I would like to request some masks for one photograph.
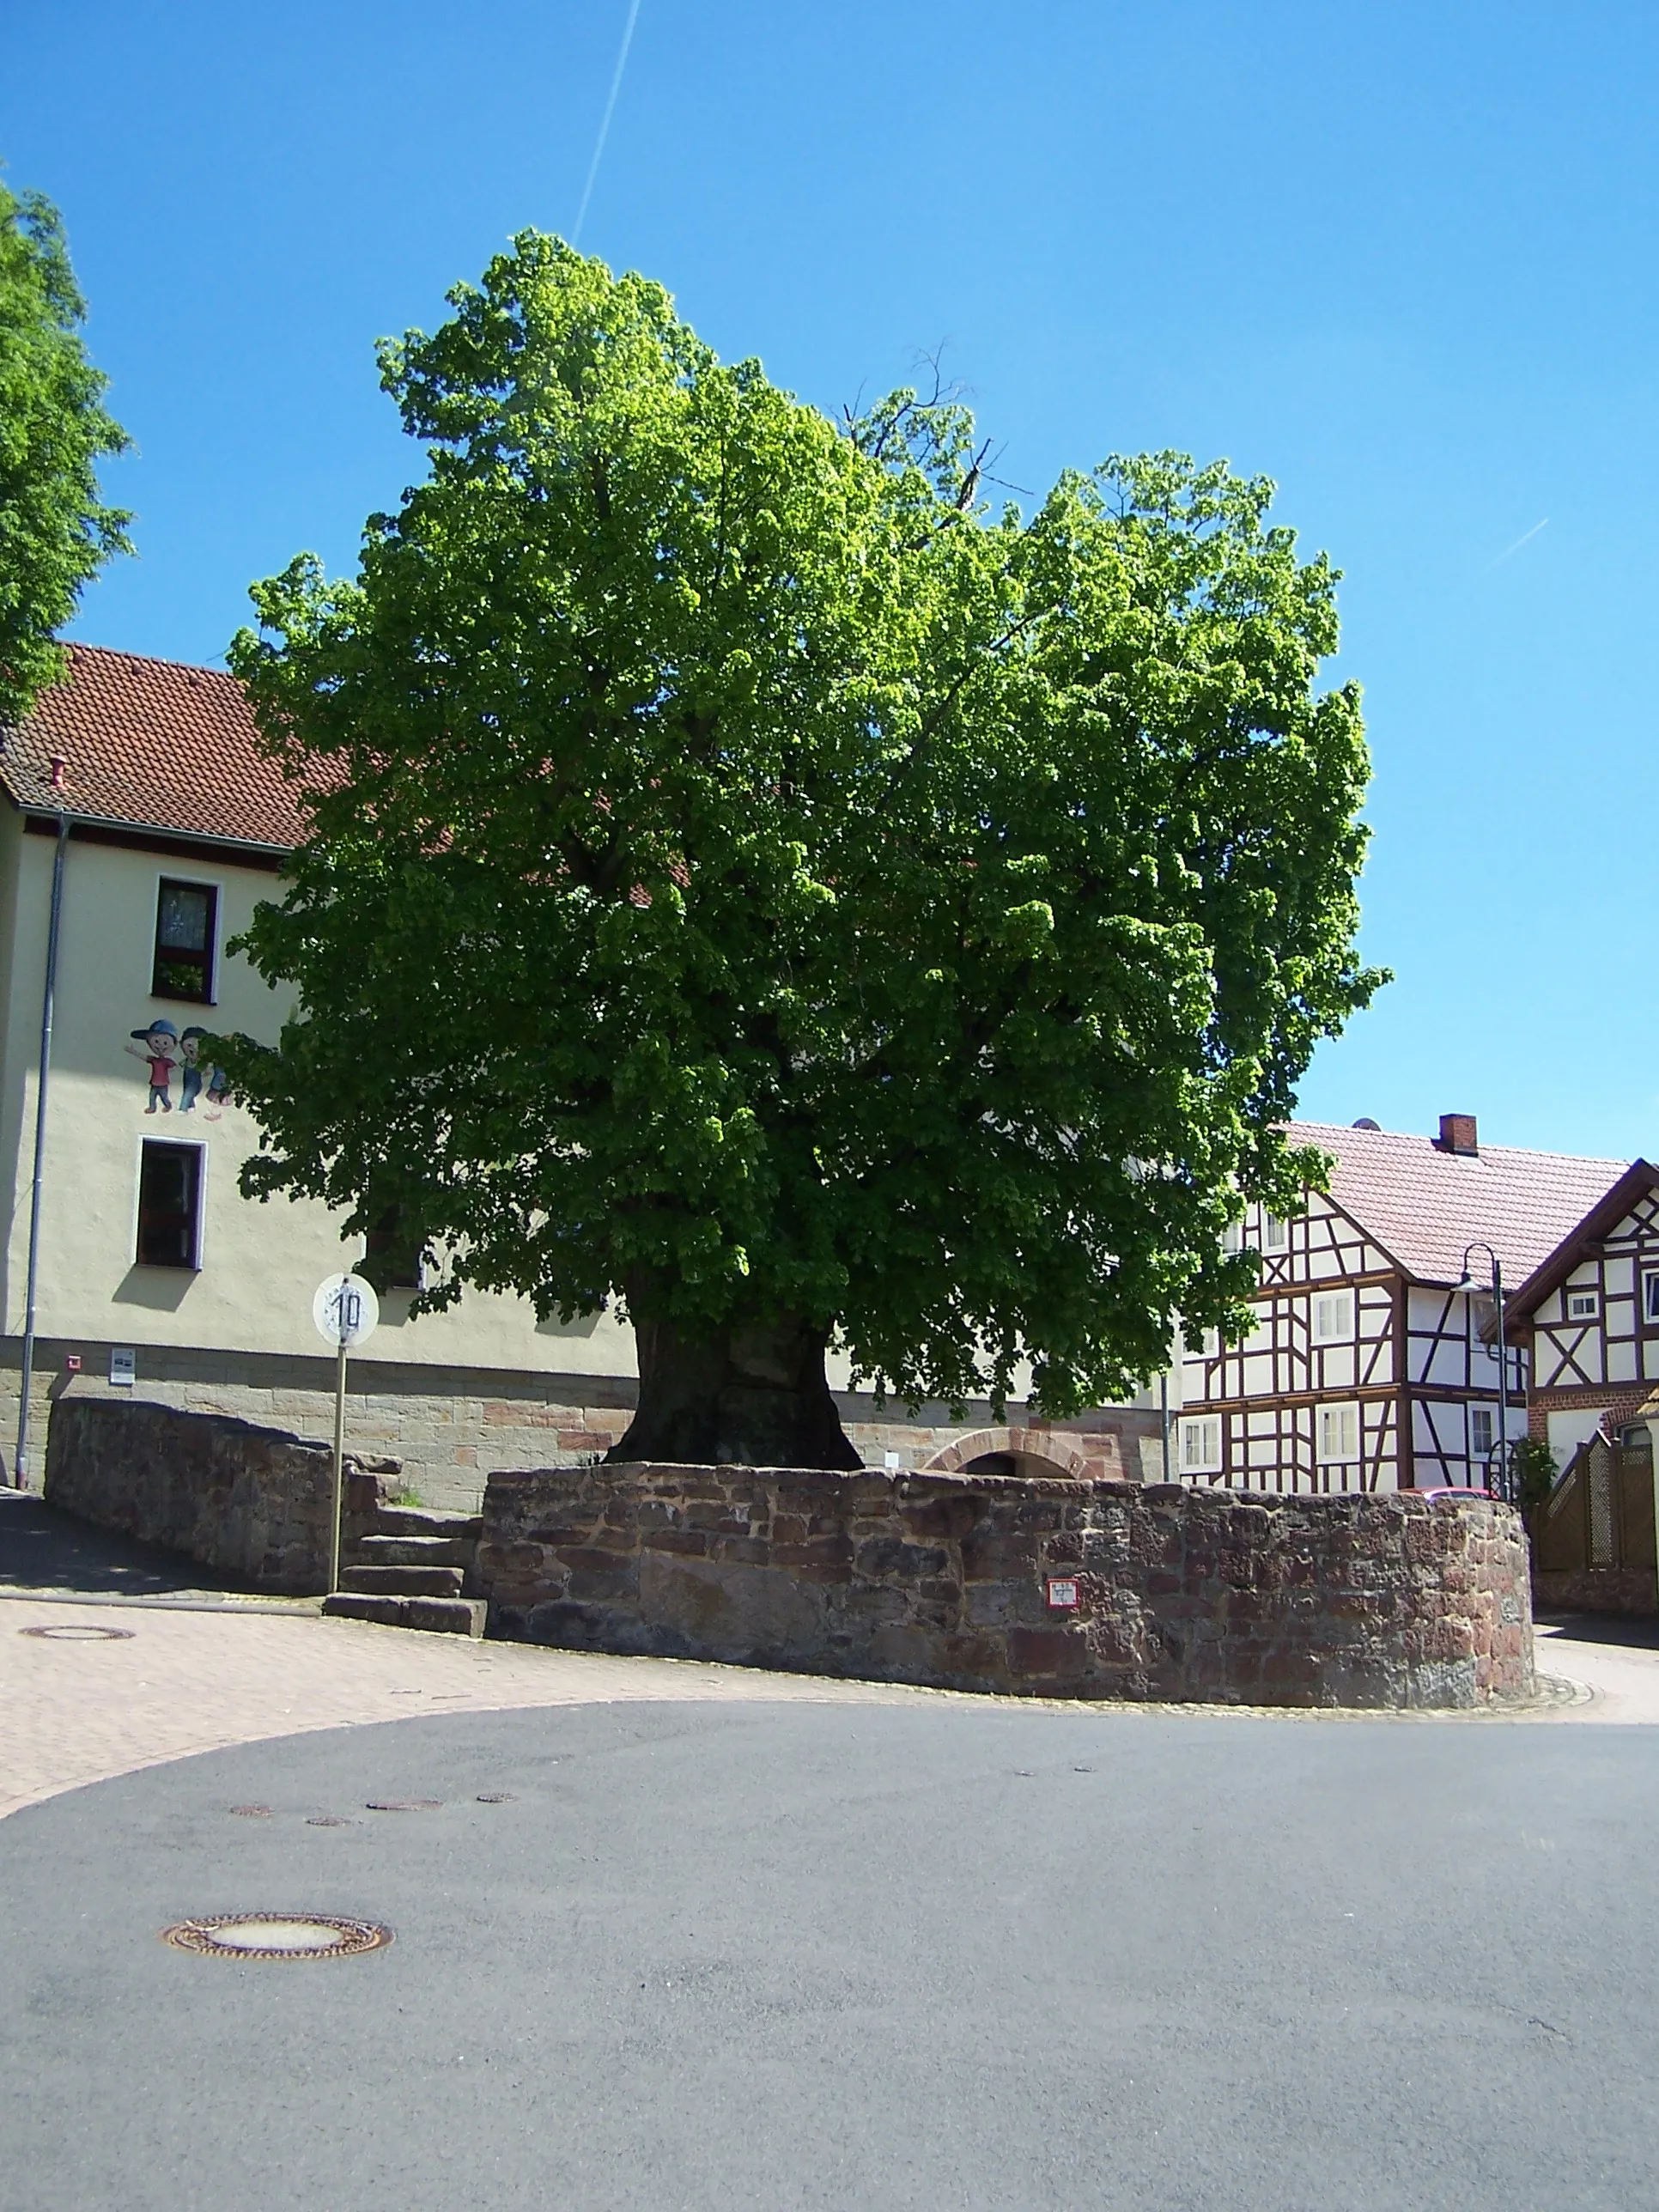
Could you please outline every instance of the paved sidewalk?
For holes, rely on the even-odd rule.
[[[0,1817],[65,1790],[192,1754],[261,1740],[432,1713],[633,1702],[789,1702],[823,1705],[899,1705],[933,1699],[990,1705],[1029,1702],[956,1698],[950,1693],[683,1662],[620,1658],[430,1635],[305,1615],[275,1615],[256,1602],[188,1611],[161,1602],[100,1605],[23,1593],[0,1595]],[[1625,1641],[1590,1641],[1553,1627],[1540,1630],[1540,1668],[1578,1686],[1578,1697],[1514,1714],[1397,1716],[1418,1724],[1554,1725],[1580,1722],[1659,1723],[1659,1650]],[[1060,1707],[1126,1723],[1154,1712],[1250,1717],[1227,1707]],[[1281,1720],[1337,1722],[1361,1716],[1300,1711],[1275,1714]]]
[[[667,1661],[615,1658],[409,1632],[314,1616],[264,1615],[258,1606],[183,1611],[146,1605],[70,1605],[46,1598],[0,1598],[0,1816],[71,1788],[204,1751],[258,1740],[441,1712],[641,1701],[896,1702],[931,1693]],[[21,1632],[45,1626],[67,1633],[44,1638]]]
[[[1631,1724],[1659,1724],[1659,1621],[1600,1620],[1580,1615],[1571,1620],[1542,1621],[1535,1625],[1535,1661],[1540,1674],[1569,1679],[1591,1692],[1588,1703],[1539,1715],[1540,1718]]]
[[[0,1590],[46,1590],[128,1595],[201,1595],[252,1589],[252,1585],[216,1574],[185,1555],[85,1523],[51,1507],[38,1495],[0,1488]]]

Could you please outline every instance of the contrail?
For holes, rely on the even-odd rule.
[[[619,91],[641,0],[630,0],[628,16],[609,93],[570,241],[574,246],[579,242]]]
[[[1548,517],[1538,522],[1505,549],[1488,564],[1489,569],[1501,564],[1527,544],[1547,526]]]

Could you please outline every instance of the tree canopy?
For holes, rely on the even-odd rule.
[[[63,655],[53,637],[72,614],[80,592],[112,553],[127,550],[127,514],[100,501],[96,471],[98,459],[124,452],[129,441],[101,404],[107,380],[89,362],[81,334],[86,307],[76,283],[57,210],[38,192],[15,195],[0,183],[0,723],[20,720],[40,690],[63,673]]]
[[[252,590],[260,624],[232,647],[270,745],[306,791],[310,824],[283,901],[261,907],[245,944],[261,974],[297,986],[297,1010],[274,1048],[231,1040],[223,1054],[266,1134],[244,1188],[317,1196],[444,1256],[418,1304],[437,1308],[469,1284],[523,1293],[566,1319],[617,1300],[641,1336],[641,1407],[629,1454],[842,1463],[850,1456],[823,1384],[823,1345],[838,1340],[863,1378],[910,1401],[1030,1395],[1055,1415],[1126,1395],[1166,1358],[1170,1322],[1238,1323],[1253,1263],[1221,1245],[1246,1197],[1291,1211],[1309,1167],[1278,1132],[1312,1051],[1376,986],[1353,948],[1367,759],[1356,689],[1316,689],[1337,637],[1333,569],[1267,519],[1272,485],[1166,453],[1065,475],[1030,515],[986,501],[972,420],[956,403],[903,392],[839,422],[701,343],[659,286],[526,232],[435,331],[382,344],[382,379],[429,465],[394,514],[370,518],[356,579],[331,582],[309,555]]]

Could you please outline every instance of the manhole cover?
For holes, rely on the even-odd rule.
[[[382,1923],[330,1916],[264,1914],[231,1915],[185,1920],[161,1930],[162,1940],[173,1948],[203,1955],[248,1959],[309,1959],[354,1955],[384,1948],[393,1941],[393,1932]]]
[[[60,1624],[25,1627],[18,1632],[27,1637],[49,1640],[131,1640],[134,1634],[132,1631],[98,1625]]]
[[[231,1814],[237,1816],[253,1818],[272,1817],[272,1808],[268,1806],[257,1804],[235,1805],[228,1808]]]
[[[402,1801],[368,1801],[366,1809],[380,1812],[400,1813],[427,1809],[441,1809],[444,1801],[427,1800],[405,1800]]]
[[[514,1793],[501,1792],[478,1793],[477,1802],[485,1804],[499,1804],[516,1802]]]
[[[307,1825],[325,1827],[337,1827],[353,1824],[343,1816],[331,1815],[307,1816]]]

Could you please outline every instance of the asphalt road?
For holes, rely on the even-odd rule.
[[[942,1701],[908,1708],[611,1706],[435,1717],[249,1746],[106,1782],[18,1813],[0,1826],[0,2204],[9,2212],[478,2208],[1143,2208],[1306,2212],[1570,2212],[1659,2204],[1659,1958],[1655,1947],[1659,1731],[988,1710]],[[360,1959],[232,1962],[171,1951],[156,1931],[180,1917],[261,1910],[362,1915],[392,1925],[395,1945]],[[442,1800],[424,1811],[370,1813],[370,1798]]]

